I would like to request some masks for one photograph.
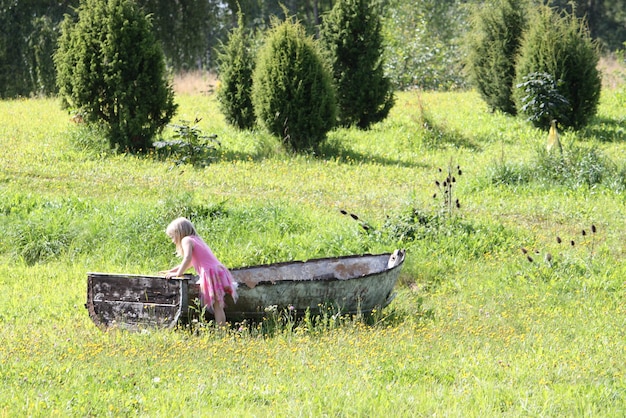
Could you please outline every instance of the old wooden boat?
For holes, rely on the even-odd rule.
[[[278,263],[273,264],[230,269],[238,285],[239,301],[235,304],[227,295],[225,312],[228,321],[260,320],[271,310],[280,311],[287,310],[295,315],[301,315],[308,311],[313,315],[318,314],[321,308],[330,309],[342,314],[369,314],[373,309],[386,307],[394,297],[394,288],[404,261],[404,250],[397,250],[392,253],[357,255]],[[156,276],[98,273],[88,273],[87,298],[86,307],[92,320],[101,328],[117,327],[131,329],[154,327],[172,328],[181,323],[185,323],[198,314],[199,287],[197,277],[191,275],[167,280],[161,276]]]

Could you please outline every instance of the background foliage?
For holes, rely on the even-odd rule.
[[[430,90],[447,90],[465,87],[467,84],[463,76],[462,67],[463,63],[460,42],[466,30],[466,19],[468,14],[465,2],[454,0],[439,1],[435,0],[420,1],[417,5],[413,2],[398,0],[389,0],[385,8],[383,29],[385,41],[385,71],[392,81],[395,88],[401,90],[415,88]]]
[[[383,24],[385,43],[385,72],[391,79],[396,88],[404,89],[414,87],[443,90],[464,86],[466,81],[459,70],[462,66],[462,55],[459,42],[466,30],[468,13],[466,5],[486,3],[478,0],[465,1],[457,0],[433,1],[386,0]],[[164,0],[138,0],[146,12],[152,15],[153,30],[163,49],[169,67],[177,71],[200,69],[214,69],[216,65],[215,47],[225,40],[231,28],[236,27],[238,2],[246,18],[245,28],[268,29],[271,16],[285,17],[280,5],[284,3],[290,16],[296,16],[307,29],[308,34],[317,34],[317,26],[336,2],[331,0],[279,1],[242,0],[223,3],[219,0],[198,0],[179,2]],[[54,93],[55,87],[49,77],[54,73],[45,57],[50,57],[58,38],[60,22],[65,14],[73,15],[79,4],[78,0],[52,2],[41,0],[0,0],[0,97],[12,97]],[[573,1],[553,0],[553,4],[561,10],[568,10],[575,3],[575,15],[588,18],[593,39],[598,40],[606,51],[621,50],[626,39],[626,4],[621,1],[604,0],[591,2],[580,0]]]

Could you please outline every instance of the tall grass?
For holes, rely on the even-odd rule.
[[[205,168],[182,166],[151,156],[138,157],[97,150],[98,133],[73,124],[54,99],[0,101],[0,231],[0,416],[182,416],[224,413],[230,416],[436,416],[620,416],[626,411],[624,273],[625,200],[623,187],[624,119],[618,89],[604,91],[597,120],[584,132],[562,132],[563,146],[594,166],[558,171],[542,151],[547,135],[518,119],[488,112],[476,93],[401,93],[389,118],[368,131],[334,130],[317,155],[288,155],[276,140],[261,132],[238,132],[225,125],[212,95],[179,94],[180,120],[201,118],[200,129],[221,141],[217,160]],[[408,248],[396,299],[369,322],[347,318],[321,325],[280,323],[270,334],[259,328],[235,325],[227,331],[198,326],[194,331],[102,332],[93,325],[84,308],[87,270],[150,274],[176,263],[173,247],[163,232],[170,219],[182,215],[192,218],[219,258],[231,267],[278,261]],[[436,184],[452,161],[464,171],[453,187],[462,207],[444,213]],[[592,172],[597,171],[596,181],[571,181]],[[370,229],[342,214],[342,210],[357,215]]]

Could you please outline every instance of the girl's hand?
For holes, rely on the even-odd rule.
[[[180,265],[178,265],[168,270],[159,272],[160,275],[164,275],[166,279],[170,279],[170,278],[178,276],[178,272],[180,267]]]

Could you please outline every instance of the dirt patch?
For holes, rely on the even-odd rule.
[[[188,94],[193,95],[195,94],[210,95],[214,93],[219,82],[215,73],[204,71],[192,71],[190,72],[179,73],[174,76],[173,87],[176,94]]]
[[[598,64],[598,68],[602,75],[602,84],[603,88],[612,89],[617,89],[625,85],[626,85],[626,62],[622,57],[621,59],[614,55],[605,56],[600,59]]]

